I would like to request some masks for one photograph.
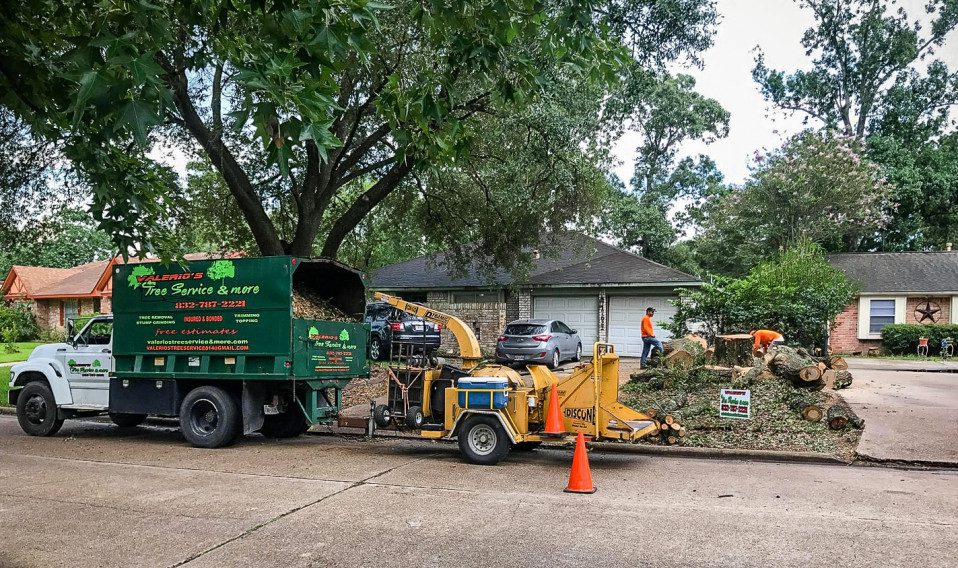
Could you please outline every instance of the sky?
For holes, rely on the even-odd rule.
[[[740,183],[747,177],[749,163],[755,151],[779,146],[785,139],[803,128],[801,116],[787,116],[766,104],[751,76],[754,60],[754,48],[761,45],[768,67],[788,72],[801,68],[810,68],[810,60],[800,42],[803,34],[814,22],[809,10],[800,8],[794,0],[717,0],[717,7],[721,20],[714,37],[714,45],[702,55],[704,68],[672,68],[673,72],[685,73],[696,78],[698,92],[718,101],[731,114],[729,136],[708,145],[699,142],[689,143],[682,148],[681,155],[707,154],[714,159],[729,183]],[[622,137],[612,151],[620,162],[614,172],[627,184],[632,177],[635,149],[640,140],[637,134],[629,133]],[[958,66],[958,33],[953,32],[936,54],[953,69]],[[898,2],[913,19],[923,15],[925,0],[902,0]]]

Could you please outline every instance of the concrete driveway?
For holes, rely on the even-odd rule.
[[[857,451],[861,456],[878,460],[958,465],[958,364],[954,363],[885,360],[877,359],[848,359],[854,378],[853,387],[841,391],[842,396],[865,421],[865,427]]]
[[[511,454],[507,462],[491,468],[464,464],[453,444],[410,440],[364,440],[331,436],[308,436],[276,443],[252,435],[228,450],[205,450],[188,447],[174,428],[144,427],[127,433],[104,423],[68,422],[56,438],[30,438],[21,433],[12,417],[0,417],[0,567],[187,567],[574,566],[629,568],[653,562],[656,567],[853,565],[857,567],[919,565],[942,567],[958,566],[958,472],[668,458],[594,451],[590,457],[597,494],[564,494],[571,457],[567,450],[548,450]]]

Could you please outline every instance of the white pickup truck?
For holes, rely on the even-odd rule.
[[[113,315],[101,315],[93,318],[77,333],[68,332],[69,337],[66,343],[47,344],[36,347],[27,360],[11,367],[9,404],[16,406],[19,423],[26,433],[38,436],[48,436],[56,433],[63,424],[64,419],[101,414],[108,411],[109,399],[109,376],[113,368]],[[111,419],[120,427],[132,427],[142,423],[147,415],[110,413]]]

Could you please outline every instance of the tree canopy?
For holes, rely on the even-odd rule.
[[[161,143],[177,142],[218,173],[262,254],[337,255],[349,236],[377,206],[398,190],[417,191],[421,209],[436,211],[449,204],[429,238],[457,242],[462,232],[449,210],[527,211],[532,198],[547,211],[548,224],[536,218],[475,233],[494,257],[505,245],[532,242],[545,228],[574,220],[575,208],[549,208],[569,196],[570,186],[525,184],[520,193],[465,188],[462,180],[491,163],[476,163],[492,121],[520,119],[553,83],[582,84],[612,79],[628,60],[658,68],[707,46],[716,15],[708,0],[578,0],[571,2],[534,2],[530,0],[481,0],[465,3],[378,2],[363,0],[158,1],[120,0],[94,8],[80,0],[27,0],[0,10],[0,100],[44,139],[55,140],[91,188],[93,214],[122,250],[174,246],[161,229],[184,199],[164,165],[149,151]],[[551,140],[573,140],[580,132],[568,124],[555,124]]]

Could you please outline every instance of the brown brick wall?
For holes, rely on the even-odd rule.
[[[494,351],[497,338],[507,322],[506,313],[507,306],[505,301],[473,303],[452,303],[454,292],[428,292],[426,305],[437,310],[457,317],[475,330],[478,330],[477,334],[481,348],[486,355],[491,355]],[[439,351],[451,355],[459,355],[459,350],[454,337],[445,328],[442,333],[442,342]]]
[[[869,347],[881,347],[881,340],[859,340],[858,335],[858,323],[859,301],[857,298],[848,305],[843,312],[836,317],[834,328],[830,336],[829,345],[831,351],[837,353],[857,353],[866,351]],[[941,311],[936,323],[947,324],[951,322],[951,297],[909,297],[906,301],[905,322],[911,324],[918,323],[915,313],[915,309],[926,302],[937,303]]]

